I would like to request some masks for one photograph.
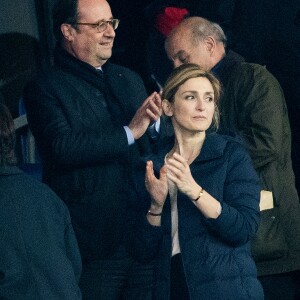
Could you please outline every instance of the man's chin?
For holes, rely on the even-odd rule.
[[[112,55],[112,50],[108,51],[105,51],[105,53],[102,53],[101,56],[98,57],[102,60],[106,60],[105,61],[109,59]]]

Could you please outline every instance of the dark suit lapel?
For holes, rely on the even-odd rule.
[[[86,103],[93,111],[100,121],[102,121],[102,117],[104,112],[107,113],[108,111],[107,104],[105,100],[104,93],[104,91],[101,91],[92,86],[88,83],[84,84],[83,83],[82,79],[72,75],[73,74],[68,74],[68,76],[64,76],[63,78],[67,80],[70,85],[74,88]],[[95,93],[95,97],[91,97],[91,93]],[[100,92],[102,95],[98,96]]]
[[[126,80],[125,76],[126,75],[121,72],[115,72],[115,69],[114,71],[109,65],[105,71],[105,74],[108,86],[109,89],[112,97],[114,97],[115,101],[117,101],[120,107],[124,114],[124,117],[127,123],[130,121],[135,112],[131,110],[133,109],[132,104],[130,100],[131,94],[126,85]]]

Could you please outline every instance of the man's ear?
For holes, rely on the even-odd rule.
[[[214,52],[216,47],[216,43],[215,39],[211,36],[207,36],[204,41],[205,43],[206,50],[210,53],[211,56]]]
[[[61,31],[66,40],[70,42],[73,41],[74,37],[74,31],[75,29],[70,25],[72,24],[67,24],[65,23],[61,25]]]
[[[167,99],[163,99],[162,102],[162,108],[165,115],[170,117],[173,116],[173,107],[172,103],[170,103]]]

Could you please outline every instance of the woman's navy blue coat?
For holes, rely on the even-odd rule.
[[[255,264],[251,256],[249,241],[254,235],[258,227],[259,217],[259,204],[260,190],[257,176],[254,170],[250,159],[243,146],[233,138],[216,134],[207,135],[200,154],[190,166],[192,174],[197,183],[215,198],[221,202],[222,208],[221,215],[216,219],[206,219],[188,197],[178,191],[178,223],[179,239],[184,269],[191,300],[203,299],[207,300],[244,299],[263,299],[262,287],[257,279],[257,273]],[[139,250],[136,254],[139,258],[144,260],[154,258],[155,276],[154,299],[169,300],[170,278],[170,266],[172,242],[171,237],[171,220],[170,201],[168,197],[164,206],[161,227],[156,227],[149,225],[144,217],[149,205],[150,201],[144,186],[144,178],[145,168],[143,167],[136,178],[138,195],[143,212],[139,211],[144,219],[136,217],[132,223],[135,227],[131,245],[132,249]],[[157,173],[164,162],[164,156],[172,147],[174,142],[172,141],[160,150],[158,155],[152,158]]]

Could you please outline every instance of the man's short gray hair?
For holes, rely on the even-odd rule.
[[[191,17],[186,19],[181,23],[186,23],[190,25],[191,32],[193,41],[198,44],[199,41],[203,41],[206,37],[210,36],[214,37],[217,41],[221,42],[225,45],[223,46],[226,47],[227,41],[226,35],[220,25],[217,24],[206,19],[198,17]]]

